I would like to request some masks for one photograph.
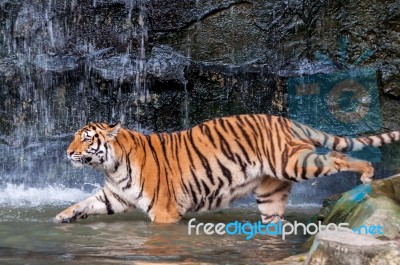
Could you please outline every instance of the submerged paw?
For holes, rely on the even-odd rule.
[[[59,223],[67,223],[72,222],[76,220],[76,217],[72,216],[67,216],[61,213],[59,214],[54,218],[54,222]]]
[[[261,215],[262,219],[262,223],[265,224],[273,223],[278,224],[280,222],[285,223],[289,223],[289,221],[285,220],[283,214],[282,216],[277,214],[267,215],[263,215],[263,214]]]
[[[54,221],[57,223],[70,223],[76,221],[76,218],[74,217],[68,218],[57,216],[54,218]]]
[[[78,210],[73,208],[69,208],[65,210],[57,215],[56,216],[53,220],[57,223],[67,223],[75,221],[78,219],[84,219],[88,217],[89,216],[85,213],[77,211]]]

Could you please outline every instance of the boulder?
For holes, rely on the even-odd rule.
[[[360,185],[353,189],[340,195],[335,196],[326,200],[323,207],[317,215],[312,218],[311,222],[315,222],[321,221],[324,226],[330,223],[348,223],[350,228],[357,229],[358,233],[370,234],[371,236],[391,239],[400,238],[400,174],[392,177],[373,181],[369,184]],[[382,233],[371,234],[363,227],[377,226],[379,225],[383,226]],[[307,243],[310,244],[311,240]]]
[[[333,231],[325,230],[317,234],[304,265],[328,265],[332,264],[339,265],[345,265],[382,264],[393,265],[400,264],[400,247],[395,241],[384,241],[365,235],[358,235],[350,231]]]

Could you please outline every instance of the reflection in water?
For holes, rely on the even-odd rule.
[[[7,262],[25,262],[43,264],[65,263],[84,264],[92,263],[100,264],[105,263],[128,264],[139,261],[143,263],[160,262],[180,262],[232,264],[257,263],[281,259],[300,252],[306,237],[302,236],[289,236],[285,241],[279,237],[258,235],[247,241],[243,235],[206,235],[202,233],[198,235],[188,235],[187,222],[194,216],[198,222],[226,223],[234,221],[258,221],[258,209],[240,206],[234,208],[208,214],[186,216],[181,223],[164,225],[149,223],[144,214],[136,210],[130,213],[111,216],[96,216],[80,222],[67,224],[56,224],[52,222],[52,217],[63,207],[19,208],[0,208],[0,215],[9,217],[0,221],[0,263]],[[293,209],[289,210],[288,219],[292,221],[305,221],[315,209],[297,209],[298,214]]]

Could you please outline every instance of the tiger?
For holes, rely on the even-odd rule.
[[[120,124],[90,123],[77,131],[67,150],[67,155],[72,164],[79,167],[86,165],[105,172],[105,186],[92,196],[67,208],[55,217],[55,222],[69,222],[86,218],[91,215],[121,213],[137,207],[145,212],[150,220],[157,223],[178,223],[187,212],[206,212],[226,207],[235,200],[253,193],[264,224],[284,220],[284,212],[293,183],[346,171],[361,173],[361,182],[370,183],[374,176],[374,169],[370,162],[349,157],[345,152],[360,150],[367,146],[379,147],[400,139],[400,130],[378,135],[354,138],[337,136],[322,132],[285,117],[262,114],[251,114],[224,117],[211,120],[179,132],[143,134],[136,131],[123,128]],[[317,151],[325,147],[326,153]]]

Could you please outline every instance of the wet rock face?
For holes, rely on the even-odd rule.
[[[185,0],[181,1],[143,0],[71,0],[12,1],[6,0],[0,2],[0,112],[0,140],[3,145],[20,147],[31,141],[47,142],[50,136],[68,134],[90,121],[122,122],[128,127],[146,131],[172,131],[181,129],[218,116],[243,113],[270,113],[282,115],[286,113],[285,96],[287,77],[309,74],[333,72],[353,65],[373,67],[379,72],[380,90],[392,96],[399,96],[399,31],[400,3],[394,0],[370,3],[359,0],[350,2],[298,0],[294,1],[228,0]],[[395,99],[382,98],[385,108],[385,127],[392,128],[397,127],[394,113],[399,113],[391,104]],[[347,38],[347,48],[339,44],[342,37]],[[316,52],[326,55],[325,61]]]
[[[291,1],[223,0],[219,1],[189,0],[175,2],[119,0],[113,1],[2,1],[0,13],[1,31],[4,37],[0,41],[1,108],[6,111],[0,122],[0,129],[4,139],[16,130],[16,126],[25,127],[47,122],[47,126],[38,125],[34,128],[50,134],[66,132],[72,127],[76,128],[91,120],[111,121],[121,119],[129,126],[142,127],[152,130],[176,130],[213,117],[234,113],[255,112],[283,113],[285,109],[283,98],[285,77],[307,73],[307,66],[314,65],[313,73],[326,71],[326,67],[319,64],[315,52],[326,54],[340,69],[354,63],[364,66],[372,66],[381,72],[381,89],[390,95],[399,96],[399,41],[398,37],[400,9],[398,1],[370,3],[359,1],[344,4],[339,1]],[[171,111],[175,114],[175,122],[159,122],[153,119]],[[347,47],[339,47],[339,37],[347,37]],[[340,50],[347,50],[347,57],[340,61]],[[205,114],[195,105],[203,106],[209,106]],[[239,101],[240,93],[244,94],[245,102]],[[91,107],[80,111],[83,104]]]
[[[190,55],[191,46],[183,47],[172,43],[178,38],[179,42],[187,40],[185,36],[176,37],[188,29],[193,30],[193,24],[206,18],[235,9],[236,5],[245,5],[249,14],[249,2],[223,1],[219,3],[187,1],[178,4],[161,1],[74,1],[68,3],[64,1],[3,1],[1,8],[1,27],[4,37],[0,42],[0,80],[2,84],[1,109],[5,110],[0,122],[0,128],[3,141],[16,146],[28,138],[69,132],[92,120],[113,122],[121,119],[126,126],[141,129],[163,131],[179,130],[203,120],[234,113],[255,112],[270,112],[279,113],[283,111],[282,102],[271,105],[271,99],[280,98],[275,79],[263,64],[255,73],[248,71],[247,66],[229,65],[211,61],[216,57],[202,56],[203,61]],[[227,28],[218,26],[219,31],[227,35]],[[207,38],[217,33],[210,27]],[[227,40],[222,39],[218,45],[223,47]],[[193,49],[210,49],[205,45]],[[197,105],[207,109],[206,113]],[[233,19],[225,19],[225,24]],[[174,41],[163,41],[167,38]]]

